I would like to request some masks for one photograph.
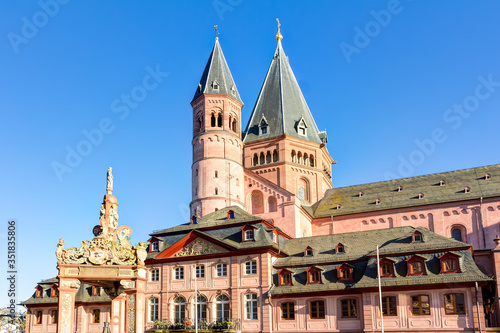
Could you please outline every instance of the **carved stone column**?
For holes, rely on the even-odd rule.
[[[112,298],[111,304],[110,323],[110,327],[111,333],[125,333],[126,303],[126,294],[120,294],[119,296]]]
[[[75,316],[75,295],[79,287],[80,283],[78,280],[72,280],[59,278],[59,286],[58,307],[58,311],[59,317],[57,327],[57,333],[73,333],[75,330],[75,324],[73,319]]]

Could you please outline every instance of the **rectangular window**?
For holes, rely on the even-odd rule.
[[[341,280],[350,280],[351,278],[350,270],[348,269],[342,269],[341,272]]]
[[[254,235],[253,237],[254,231],[252,230],[246,230],[245,233],[245,240],[247,241],[254,240]]]
[[[257,273],[257,268],[256,261],[249,261],[245,263],[245,274],[248,275],[256,275]]]
[[[217,264],[216,267],[216,276],[219,277],[226,277],[227,275],[227,264]]]
[[[257,294],[246,294],[245,297],[246,318],[248,320],[256,320],[258,319],[257,312]]]
[[[417,295],[411,297],[411,310],[413,315],[430,315],[430,300],[428,295]]]
[[[153,322],[158,320],[158,298],[151,298],[150,301],[150,321],[152,321]]]
[[[36,324],[42,324],[42,320],[43,312],[41,311],[37,311],[35,321]]]
[[[456,266],[457,268],[456,261],[456,260],[452,258],[444,260],[444,272],[452,272],[456,271]]]
[[[94,309],[92,312],[92,321],[90,322],[95,323],[100,323],[100,310],[98,309]]]
[[[321,276],[320,271],[310,271],[309,274],[309,283],[313,284],[316,283],[320,283],[321,281]]]
[[[50,320],[51,324],[57,324],[58,315],[57,317],[57,315],[58,311],[56,310],[52,310],[51,313]]]
[[[195,269],[196,278],[205,278],[205,266],[203,265],[197,265],[196,264]]]
[[[291,285],[291,274],[289,273],[284,273],[280,276],[281,278],[280,285],[284,286]]]
[[[392,274],[391,269],[391,265],[389,264],[383,264],[381,267],[381,276],[391,276]]]
[[[418,261],[414,261],[416,262],[411,263],[411,273],[414,274],[422,274],[423,272],[423,267],[422,262]]]
[[[152,251],[155,252],[159,251],[159,243],[156,241],[152,243]]]
[[[184,278],[184,268],[182,267],[176,267],[174,270],[174,279],[177,280],[183,280]]]
[[[323,319],[325,318],[324,301],[313,301],[311,302],[310,303],[310,318],[313,319]]]
[[[292,302],[281,303],[281,319],[284,320],[293,320],[295,319],[294,308],[294,303]]]
[[[98,286],[92,286],[92,296],[100,296],[101,292],[101,288]]]
[[[464,298],[464,294],[458,293],[456,294],[446,294],[444,295],[444,299],[445,313],[448,314],[465,314]]]
[[[341,300],[341,317],[344,318],[357,318],[357,312],[356,299],[344,299],[346,300]]]
[[[394,296],[384,296],[386,297],[382,297],[382,307],[383,315],[386,316],[397,316],[397,312],[396,297]]]
[[[154,282],[160,281],[159,280],[159,269],[153,269],[151,272],[151,281]]]

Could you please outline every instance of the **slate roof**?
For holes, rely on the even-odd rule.
[[[281,40],[278,40],[277,47],[270,66],[245,131],[244,144],[258,140],[276,137],[284,134],[317,143],[321,143],[326,142],[326,132],[319,133],[318,129],[299,86],[281,44]],[[302,117],[305,121],[307,128],[306,136],[299,135],[297,125]],[[264,135],[259,135],[259,125],[263,117],[264,117],[268,124],[268,133]]]
[[[248,213],[238,206],[230,206],[218,210],[202,217],[197,217],[197,224],[186,223],[170,228],[153,232],[150,235],[155,237],[170,233],[193,230],[207,227],[220,226],[226,226],[230,224],[238,224],[246,222],[255,222],[262,221],[262,218]],[[230,219],[228,217],[228,213],[231,209],[234,213],[234,218]]]
[[[150,235],[160,240],[159,247],[159,252],[152,252],[148,253],[147,259],[152,259],[187,235],[192,231],[196,231],[199,235],[204,236],[208,239],[214,239],[238,250],[243,249],[270,247],[278,248],[273,242],[272,235],[272,231],[278,228],[270,228],[266,225],[262,223],[263,219],[259,217],[249,214],[237,206],[227,207],[206,215],[197,219],[197,224],[184,224],[171,228],[155,232]],[[245,225],[251,225],[255,227],[254,237],[255,241],[247,242],[243,242],[241,229]],[[277,243],[284,244],[287,242],[287,238],[280,235]],[[234,211],[234,219],[228,219],[228,210]]]
[[[92,296],[92,286],[87,284],[81,284],[75,296],[75,302],[92,303],[109,303],[112,299],[101,289],[101,296]],[[52,304],[56,305],[58,301],[58,297],[50,297],[50,286],[55,283],[51,283],[48,287],[43,290],[43,298],[35,298],[36,292],[27,300],[21,303],[23,305]],[[54,281],[57,286],[58,282],[57,277],[45,281]],[[48,285],[48,283],[43,283],[44,285]],[[44,281],[43,280],[39,285]]]
[[[230,71],[220,46],[218,39],[216,39],[215,43],[195,93],[192,102],[203,94],[225,94],[231,96],[243,104]],[[218,83],[218,89],[214,89],[214,82]]]
[[[284,249],[289,251],[289,257],[281,258],[274,263],[274,283],[278,285],[278,279],[277,272],[284,268],[292,272],[292,286],[277,286],[272,290],[272,295],[333,291],[361,288],[373,288],[378,287],[376,258],[376,244],[380,245],[380,257],[392,259],[395,263],[395,277],[381,278],[382,287],[430,285],[435,284],[447,284],[493,280],[481,272],[476,265],[470,250],[470,245],[438,235],[424,228],[401,227],[398,228],[294,239],[287,242]],[[460,273],[440,274],[441,266],[438,257],[449,252],[459,255]],[[415,254],[425,258],[427,275],[417,276],[407,276],[407,259]],[[354,282],[338,282],[337,275],[337,268],[345,262],[355,267],[353,272]],[[307,284],[307,274],[306,270],[313,266],[321,268],[322,284]],[[423,238],[423,242],[411,242],[411,236],[415,230],[421,231]],[[345,254],[335,254],[335,246],[339,243],[343,243],[345,250]],[[311,246],[314,252],[313,256],[304,256],[304,250],[307,246]]]
[[[274,263],[274,267],[286,267],[300,265],[309,265],[334,262],[343,263],[350,261],[362,259],[371,256],[376,255],[376,245],[379,245],[380,256],[395,253],[415,253],[437,249],[441,250],[444,249],[470,247],[468,244],[444,237],[421,227],[417,228],[407,226],[395,228],[325,235],[291,239],[281,249],[290,256],[281,258]],[[413,232],[417,230],[420,231],[423,237],[423,242],[411,242]],[[335,248],[339,243],[343,244],[345,253],[335,253]],[[313,250],[314,256],[304,256],[304,251],[309,245]]]
[[[351,214],[425,205],[461,201],[500,196],[500,164],[432,174],[407,178],[336,188],[327,190],[322,199],[305,209],[315,218],[347,215]],[[491,174],[491,179],[485,180],[486,173]],[[470,193],[465,193],[465,187],[470,187]],[[444,180],[446,185],[440,186],[440,180]],[[398,186],[403,186],[403,191],[398,192]],[[420,192],[424,195],[422,199],[417,198]],[[376,205],[376,199],[380,199],[380,204]],[[337,204],[341,205],[342,209],[337,209]],[[359,197],[359,192],[363,192],[363,196]]]

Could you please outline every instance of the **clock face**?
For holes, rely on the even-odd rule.
[[[100,225],[96,225],[93,229],[93,233],[95,237],[96,235],[96,237],[101,234],[102,230],[101,226]]]

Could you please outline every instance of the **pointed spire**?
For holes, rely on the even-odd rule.
[[[277,18],[278,26],[277,36],[276,34],[277,46],[275,52],[245,132],[244,142],[246,143],[258,140],[280,136],[284,134],[295,137],[318,143],[326,143],[326,133],[319,132],[313,117],[309,109],[283,49],[281,41],[283,37],[280,31],[280,24]],[[260,121],[264,116],[268,121],[267,128],[264,132],[260,130]]]
[[[195,100],[204,94],[225,94],[230,96],[242,103],[241,99],[226,61],[219,43],[217,26],[214,26],[216,33],[215,44],[213,48],[203,73],[192,101]]]

